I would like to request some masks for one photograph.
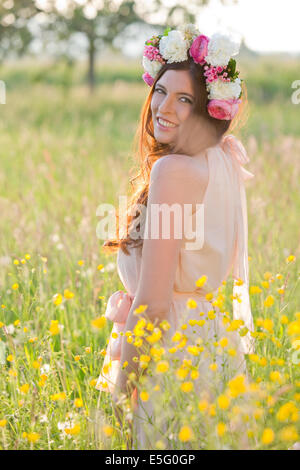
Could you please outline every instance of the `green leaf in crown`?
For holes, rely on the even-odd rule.
[[[227,68],[227,72],[229,77],[233,77],[235,73],[236,69],[236,63],[235,59],[231,58],[228,63]]]

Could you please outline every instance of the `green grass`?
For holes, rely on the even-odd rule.
[[[89,382],[98,376],[103,358],[101,353],[110,329],[109,324],[102,330],[93,329],[90,321],[105,313],[105,302],[111,293],[123,287],[117,275],[114,256],[104,256],[100,250],[102,243],[96,235],[98,205],[104,202],[117,204],[119,194],[124,194],[129,187],[129,169],[135,164],[132,154],[132,142],[147,89],[140,79],[140,65],[131,66],[98,64],[97,73],[97,87],[94,97],[90,96],[84,84],[84,69],[78,66],[71,75],[61,66],[2,67],[0,76],[7,84],[6,105],[0,106],[0,208],[1,214],[0,269],[0,321],[6,326],[1,328],[0,356],[1,366],[0,386],[1,390],[0,419],[7,421],[0,430],[0,447],[20,449],[29,448],[52,449],[125,448],[124,439],[115,431],[112,437],[106,436],[103,428],[104,424],[115,426],[108,396],[100,395]],[[261,443],[262,429],[272,427],[276,438],[269,447],[285,448],[292,443],[279,438],[280,429],[288,424],[296,426],[299,434],[299,421],[277,422],[276,413],[282,404],[293,401],[299,409],[299,367],[291,364],[290,338],[280,320],[283,314],[292,322],[299,307],[299,227],[300,199],[299,190],[300,162],[299,107],[291,103],[291,82],[299,78],[295,63],[286,64],[284,70],[278,64],[262,63],[255,68],[244,65],[250,105],[250,115],[246,128],[239,133],[251,160],[247,167],[256,177],[247,184],[249,224],[250,285],[260,285],[266,272],[271,272],[275,282],[251,300],[254,320],[270,318],[274,321],[274,335],[266,330],[267,336],[258,342],[258,356],[267,358],[267,367],[252,362],[250,368],[255,380],[260,376],[268,386],[270,371],[279,370],[284,380],[284,384],[272,383],[267,393],[272,394],[287,383],[293,386],[275,403],[273,413],[265,410],[263,419],[255,421],[255,439],[249,441],[251,448],[269,448]],[[79,434],[70,437],[58,429],[58,422],[64,422],[71,411],[74,422],[81,424]],[[226,418],[220,415],[207,420],[211,430],[208,447],[217,448],[223,445],[222,439],[213,440],[215,420]],[[42,365],[50,364],[50,371],[44,386],[39,385],[41,372],[32,366],[39,357]],[[55,306],[53,296],[69,288],[75,296]],[[59,335],[52,336],[49,332],[51,319],[64,326]],[[276,300],[270,310],[263,306],[264,300],[271,293]],[[29,441],[22,433],[37,432],[41,437],[34,443]],[[57,392],[66,392],[66,399],[60,402],[50,399]],[[178,399],[184,411],[187,398],[178,392]],[[287,266],[285,259],[290,254],[296,255],[296,260]],[[84,407],[74,407],[74,398],[82,398]],[[283,342],[283,347],[277,348],[272,339],[272,335]],[[278,294],[277,290],[286,281],[285,296]],[[29,383],[28,394],[21,394],[20,386]],[[226,446],[234,446],[234,438],[224,437]],[[283,366],[272,362],[273,357],[284,359]],[[7,360],[11,353],[14,357],[14,363]],[[96,269],[102,263],[105,270]],[[225,303],[230,310],[230,299]],[[11,288],[17,282],[18,289]],[[25,254],[32,257],[26,261]]]

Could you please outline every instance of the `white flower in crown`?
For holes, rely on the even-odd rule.
[[[208,46],[208,53],[205,58],[206,62],[213,66],[226,66],[232,56],[238,54],[239,50],[239,45],[233,41],[227,36],[219,33],[215,33],[210,39]]]
[[[160,53],[165,60],[169,63],[176,62],[180,62],[184,61],[188,59],[187,52],[189,45],[189,41],[185,39],[181,31],[177,30],[173,30],[169,32],[167,36],[164,36],[160,39],[159,48]]]
[[[143,56],[142,63],[145,71],[153,78],[155,78],[156,75],[162,66],[162,63],[156,60],[149,60],[147,57]]]
[[[185,24],[179,27],[178,29],[182,34],[185,40],[191,41],[196,37],[200,35],[200,32],[195,25],[194,25],[190,23],[189,24]]]
[[[238,77],[235,81],[231,82],[225,82],[220,79],[214,81],[209,83],[208,87],[209,93],[208,98],[211,99],[225,100],[230,99],[236,99],[240,96],[241,90],[241,81]]]

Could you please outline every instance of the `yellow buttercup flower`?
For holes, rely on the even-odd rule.
[[[176,373],[176,377],[180,380],[184,380],[187,376],[189,372],[188,368],[182,366],[178,369],[177,369]]]
[[[295,426],[293,425],[289,426],[287,426],[280,430],[279,435],[279,439],[283,441],[292,441],[290,442],[296,441],[299,439],[299,435]]]
[[[26,435],[27,439],[30,443],[34,443],[38,441],[40,438],[40,434],[39,434],[35,432],[31,432]]]
[[[227,395],[226,395],[223,394],[218,397],[217,402],[219,407],[224,410],[228,408],[230,404],[230,400]]]
[[[272,306],[274,303],[274,297],[271,295],[267,296],[267,297],[264,302],[264,306],[268,308]]]
[[[273,331],[273,320],[269,318],[266,318],[263,323],[263,328],[270,332],[271,334]]]
[[[217,428],[216,428],[218,436],[222,437],[225,433],[227,428],[225,423],[221,422],[217,424]]]
[[[186,350],[192,355],[197,356],[199,355],[199,348],[198,346],[194,346],[190,345],[191,346],[187,346]]]
[[[269,280],[272,278],[272,273],[267,271],[267,272],[264,273],[264,279],[268,281]]]
[[[74,297],[75,294],[68,289],[65,289],[64,292],[64,296],[66,299],[70,299]]]
[[[12,286],[13,291],[14,290],[17,290],[19,288],[19,284],[18,283],[14,283]]]
[[[193,299],[191,298],[187,300],[187,304],[186,304],[188,308],[193,309],[195,309],[197,306],[197,302]]]
[[[191,382],[183,382],[180,387],[183,392],[188,393],[193,390],[193,383]]]
[[[262,435],[261,440],[263,444],[267,445],[273,442],[275,436],[273,430],[270,428],[265,428]]]
[[[137,308],[134,310],[134,314],[138,315],[142,313],[147,309],[148,305],[144,304],[146,305],[141,305]]]
[[[183,336],[181,332],[177,331],[176,331],[172,338],[172,341],[174,342],[178,342],[182,339],[182,335]]]
[[[237,353],[236,349],[232,348],[229,348],[227,351],[228,355],[232,356],[233,357],[237,355]]]
[[[287,328],[287,333],[289,336],[300,335],[300,320],[290,322]]]
[[[59,293],[55,294],[53,297],[53,301],[54,305],[58,306],[59,305],[61,304],[63,300],[63,296]]]
[[[224,337],[220,339],[219,343],[222,348],[224,348],[228,346],[228,338],[226,337]]]
[[[141,400],[145,402],[148,401],[149,397],[149,395],[146,391],[142,391],[140,394],[140,396]]]
[[[92,320],[91,321],[91,325],[95,328],[99,329],[99,330],[103,329],[106,324],[106,318],[103,314],[103,316],[98,317]]]
[[[236,397],[246,392],[245,376],[243,375],[239,375],[237,376],[228,382],[228,386],[229,388],[230,394],[232,397]]]
[[[28,383],[25,384],[21,386],[20,387],[20,392],[24,394],[27,394],[29,390],[30,387]]]
[[[181,442],[186,442],[191,440],[192,438],[193,440],[193,433],[192,429],[188,426],[182,426],[179,433],[178,437]]]
[[[66,399],[66,395],[65,392],[60,392],[55,394],[54,394],[50,396],[51,400],[54,401],[64,401]]]
[[[65,428],[65,433],[69,435],[78,435],[80,431],[80,426],[79,424],[75,424],[72,428]]]
[[[190,376],[192,380],[196,380],[199,376],[200,375],[198,371],[197,370],[193,370],[190,372]]]
[[[6,419],[2,419],[1,421],[0,419],[0,427],[3,428],[6,426],[7,422],[7,420]]]
[[[160,329],[158,328],[156,328],[152,331],[154,332],[145,339],[151,344],[153,344],[157,342],[161,339],[162,333]]]
[[[169,363],[166,361],[161,361],[157,363],[156,370],[157,373],[164,373],[168,371],[169,367]]]
[[[278,421],[283,422],[288,420],[295,416],[298,418],[298,410],[296,406],[293,402],[288,402],[283,405],[280,408],[277,413],[276,417]]]
[[[259,286],[255,285],[252,286],[251,285],[249,291],[251,295],[253,295],[258,294],[262,292],[262,290]]]
[[[49,331],[52,336],[59,334],[60,330],[58,320],[51,320],[51,322],[50,326]]]
[[[107,437],[111,437],[113,434],[113,427],[108,425],[104,425],[106,426],[102,426],[104,427],[102,428],[104,433]]]
[[[288,324],[289,322],[288,317],[286,315],[282,315],[280,318],[280,323],[283,324]]]
[[[200,288],[204,286],[203,285],[206,283],[207,279],[207,277],[208,276],[204,275],[202,276],[197,280],[195,284],[196,284],[196,286]]]
[[[209,312],[208,310],[207,317],[211,320],[213,320],[216,316],[214,310],[210,310]]]
[[[81,398],[76,398],[74,401],[74,405],[76,408],[80,408],[83,407],[83,402]]]
[[[295,260],[297,258],[293,255],[289,255],[286,259],[286,263],[289,264]]]

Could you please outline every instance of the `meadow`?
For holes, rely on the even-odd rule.
[[[140,78],[142,71],[139,63],[97,64],[97,87],[92,97],[84,82],[85,69],[80,64],[72,69],[62,65],[24,64],[7,64],[0,67],[0,79],[5,80],[7,92],[6,105],[0,105],[0,202],[1,224],[0,247],[0,449],[126,449],[126,441],[113,415],[108,395],[95,390],[111,325],[102,319],[108,297],[116,290],[123,288],[116,270],[116,256],[104,254],[96,234],[98,205],[103,202],[118,205],[118,196],[129,191],[129,172],[136,164],[133,157],[132,144],[142,104],[148,91]],[[224,387],[224,393],[211,402],[197,397],[192,386],[199,379],[188,361],[181,366],[182,374],[170,366],[170,352],[159,349],[159,339],[149,361],[164,383],[165,396],[176,388],[179,416],[183,428],[172,439],[173,448],[197,448],[197,422],[206,422],[207,428],[203,448],[287,449],[300,439],[300,353],[299,256],[300,106],[291,102],[291,83],[300,78],[298,63],[292,60],[280,64],[273,58],[243,64],[243,73],[248,87],[249,117],[246,126],[237,133],[247,149],[250,161],[246,168],[256,176],[247,184],[249,240],[250,296],[255,325],[256,353],[246,358],[252,378],[251,386],[245,388],[242,376]],[[222,289],[218,304],[230,323],[232,283],[228,282]],[[215,345],[220,354],[231,355],[224,342]],[[146,402],[152,392],[144,384],[141,393]],[[159,450],[167,447],[167,440],[162,437],[155,445]],[[239,437],[246,428],[247,442]],[[192,359],[201,357],[198,348]],[[187,421],[186,409],[192,418]]]

